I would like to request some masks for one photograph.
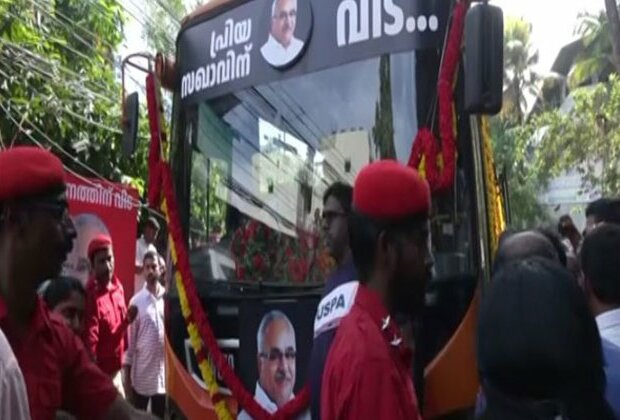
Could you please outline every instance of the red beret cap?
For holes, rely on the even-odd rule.
[[[55,155],[48,151],[37,147],[23,147],[19,146],[0,151],[0,201],[23,198],[48,192],[53,189],[63,187],[65,183],[65,172],[61,162]]]
[[[96,252],[112,247],[112,241],[110,237],[102,234],[97,236],[89,243],[88,250],[88,258],[91,259]]]
[[[420,176],[416,170],[393,160],[381,160],[368,165],[359,172],[355,182],[353,194],[353,205],[356,211],[371,218],[382,219],[396,219],[430,212],[430,190],[426,181]]]

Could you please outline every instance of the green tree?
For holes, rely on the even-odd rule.
[[[380,85],[380,93],[375,109],[375,122],[372,131],[374,142],[379,154],[382,159],[391,158],[396,158],[396,154],[394,142],[394,134],[392,104],[390,59],[389,55],[383,55],[380,59],[379,67]]]
[[[502,110],[502,118],[509,121],[513,125],[523,123],[527,104],[526,99],[528,95],[535,97],[538,93],[536,86],[539,76],[533,71],[533,66],[538,63],[538,51],[534,51],[531,41],[531,34],[532,28],[531,24],[521,19],[507,18],[505,23],[504,40],[504,98]]]
[[[573,92],[574,106],[568,113],[562,113],[557,110],[548,111],[538,116],[529,124],[532,130],[538,130],[541,134],[535,152],[534,163],[541,177],[548,178],[555,176],[567,170],[576,169],[584,179],[583,190],[591,192],[595,191],[610,196],[620,195],[620,118],[617,113],[620,108],[620,78],[616,75],[611,75],[608,82],[599,84],[594,87],[579,89]]]
[[[164,4],[163,0],[159,2],[155,1],[148,2],[146,13],[148,17],[143,28],[143,35],[149,47],[154,51],[173,56],[175,52],[175,40],[179,30],[181,20],[187,11],[184,4],[183,0],[166,0]]]
[[[504,93],[502,113],[491,120],[491,130],[496,168],[506,178],[512,218],[511,225],[517,228],[530,227],[547,222],[547,214],[537,198],[543,184],[539,180],[528,156],[527,138],[532,134],[531,128],[523,125],[527,105],[526,98],[538,94],[537,85],[539,78],[531,67],[538,62],[538,55],[531,44],[531,24],[521,19],[507,18],[504,35]]]
[[[511,209],[511,218],[510,223],[511,227],[520,229],[545,224],[549,221],[548,213],[538,200],[538,195],[545,183],[538,174],[535,167],[531,162],[532,149],[528,143],[533,134],[533,127],[528,125],[516,126],[512,127],[500,118],[493,118],[491,122],[491,133],[493,141],[496,169],[506,177]]]
[[[0,0],[0,114],[0,138],[5,145],[38,143],[50,148],[61,157],[66,165],[83,176],[94,176],[78,162],[84,163],[105,177],[117,181],[132,179],[137,186],[143,185],[146,172],[146,143],[142,141],[135,160],[123,159],[121,151],[121,93],[115,70],[116,58],[114,54],[123,38],[123,10],[116,0],[94,0],[90,1],[72,0]]]
[[[585,13],[580,16],[578,26],[576,32],[581,38],[583,45],[583,49],[579,55],[569,75],[569,85],[574,88],[593,81],[598,81],[599,76],[610,72],[614,70],[613,56],[609,25],[607,14],[603,11],[597,14]]]

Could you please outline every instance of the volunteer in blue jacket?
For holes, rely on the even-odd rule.
[[[336,261],[336,267],[328,277],[322,299],[318,307],[315,319],[314,342],[311,355],[309,376],[311,389],[311,413],[313,419],[318,419],[320,415],[320,394],[322,374],[325,361],[339,321],[348,311],[353,298],[351,292],[357,283],[357,275],[352,259],[349,242],[348,218],[351,208],[353,190],[351,186],[337,182],[329,187],[323,198],[322,229],[323,236],[331,256]]]

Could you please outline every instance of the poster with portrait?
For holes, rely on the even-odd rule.
[[[138,209],[135,205],[138,199],[137,191],[121,184],[100,181],[95,179],[80,178],[68,172],[66,193],[69,204],[69,211],[77,233],[73,248],[63,265],[63,275],[75,277],[85,284],[88,280],[90,265],[87,255],[88,245],[93,238],[100,234],[106,234],[112,238],[115,261],[115,273],[120,278],[124,288],[126,299],[130,299],[134,291],[134,259],[136,244],[136,237]]]
[[[247,389],[254,394],[256,401],[269,411],[274,411],[290,401],[303,387],[307,378],[307,371],[313,339],[313,325],[318,299],[314,296],[283,300],[246,300],[240,305],[239,318],[240,332],[239,373]],[[240,411],[238,419],[250,419],[246,412]]]

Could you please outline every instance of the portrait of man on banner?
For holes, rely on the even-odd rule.
[[[297,27],[298,7],[297,8],[298,0],[271,0],[268,2],[270,9],[270,27],[267,41],[261,48],[261,53],[266,62],[275,67],[283,67],[293,62],[301,53],[304,47],[304,42],[295,36],[295,32]]]
[[[257,347],[242,344],[241,349],[244,354],[245,373],[246,382],[252,381],[255,400],[268,412],[273,413],[295,398],[295,390],[299,390],[300,386],[305,380],[298,375],[305,376],[306,361],[308,356],[304,344],[311,339],[309,327],[306,323],[301,323],[296,327],[299,315],[304,311],[286,311],[286,306],[265,306],[259,311],[255,308],[249,312],[257,314],[256,322],[261,321],[253,326],[252,342]],[[237,418],[241,420],[248,420],[252,418],[247,412],[242,410]],[[300,420],[310,420],[309,412],[306,412],[296,418]],[[247,337],[242,332],[242,340]],[[298,348],[302,350],[302,354],[298,353]],[[248,336],[246,342],[250,340]]]
[[[110,236],[109,230],[105,223],[97,215],[90,213],[82,213],[71,216],[77,235],[73,243],[73,248],[63,265],[63,274],[80,280],[84,286],[88,279],[90,269],[90,265],[87,254],[88,246],[93,239],[100,235]]]

